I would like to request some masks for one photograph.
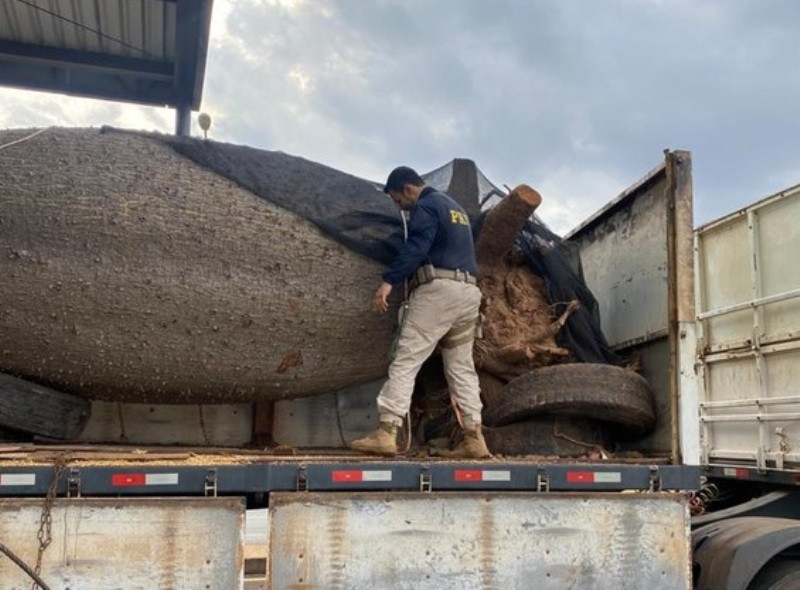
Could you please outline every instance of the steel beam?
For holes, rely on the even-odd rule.
[[[73,70],[82,69],[108,72],[123,76],[127,75],[142,78],[172,81],[174,65],[170,61],[162,60],[135,58],[52,47],[41,46],[4,40],[0,40],[0,61],[28,63],[34,66],[41,65],[56,67],[68,68]]]

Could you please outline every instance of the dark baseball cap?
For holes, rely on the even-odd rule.
[[[411,184],[415,186],[422,186],[424,182],[417,172],[411,168],[406,166],[400,166],[391,171],[382,192],[388,193],[391,191],[396,191],[400,192],[406,184]]]

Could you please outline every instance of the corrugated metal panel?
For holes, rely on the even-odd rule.
[[[691,586],[687,511],[684,498],[676,494],[617,495],[541,494],[360,494],[272,494],[271,499],[270,587],[274,590],[297,588],[327,590],[354,588],[387,589],[486,589],[535,588],[542,590],[571,588],[688,590]]]
[[[796,186],[699,229],[696,235],[700,338],[698,347],[705,386],[701,405],[704,463],[711,465],[740,460],[759,468],[796,469],[800,462],[800,400],[797,387],[800,376],[800,265],[797,260],[800,247],[800,186]]]
[[[146,59],[172,61],[175,56],[175,37],[176,3],[159,0],[60,0],[56,2],[48,2],[41,0],[0,0],[0,12],[5,18],[0,19],[0,39],[43,46]]]
[[[0,0],[0,84],[10,86],[152,105],[179,107],[182,133],[188,132],[188,109],[198,109],[201,99],[213,0]]]

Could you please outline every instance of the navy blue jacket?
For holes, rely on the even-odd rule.
[[[468,218],[462,207],[449,196],[430,187],[425,187],[420,194],[418,201],[410,211],[410,219],[408,225],[408,238],[382,278],[385,282],[396,285],[408,278],[421,266],[429,263],[438,268],[466,271],[476,276],[477,270],[472,233]]]

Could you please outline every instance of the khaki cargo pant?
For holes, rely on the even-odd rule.
[[[442,354],[445,373],[450,391],[462,413],[476,423],[480,423],[482,406],[478,378],[474,367],[473,354],[474,327],[478,318],[482,292],[476,286],[448,279],[437,279],[415,289],[410,296],[408,309],[399,338],[396,355],[389,368],[388,379],[381,390],[377,400],[380,420],[400,424],[409,410],[415,379],[423,363],[432,353],[442,338]]]

